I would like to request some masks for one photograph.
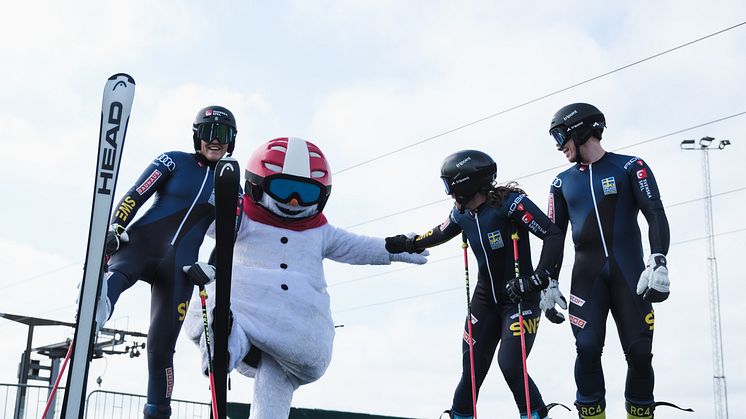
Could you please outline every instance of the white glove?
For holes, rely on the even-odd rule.
[[[565,316],[556,309],[555,310],[555,305],[559,305],[563,309],[567,309],[567,303],[565,298],[558,287],[558,281],[555,279],[550,279],[548,287],[541,291],[540,308],[544,312],[546,317],[552,322],[557,324],[561,323],[565,320]]]
[[[124,227],[118,224],[110,224],[105,241],[105,255],[110,256],[116,252],[120,248],[121,244],[129,241],[128,235]]]
[[[670,282],[668,276],[667,262],[665,255],[658,253],[654,253],[649,256],[645,269],[642,273],[638,282],[636,291],[638,295],[643,295],[643,300],[651,302],[661,302],[667,299],[670,293]]]
[[[201,262],[195,262],[194,264],[183,266],[182,270],[197,287],[202,287],[214,281],[215,279],[215,267],[209,264]]]
[[[427,249],[419,253],[403,253],[389,254],[390,261],[395,262],[401,262],[414,264],[421,265],[427,263],[427,257],[430,253]]]

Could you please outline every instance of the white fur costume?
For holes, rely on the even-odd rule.
[[[390,256],[384,246],[384,239],[357,235],[327,224],[302,231],[296,231],[264,224],[251,219],[244,213],[235,246],[231,296],[231,308],[234,320],[229,338],[229,370],[235,369],[245,376],[255,377],[254,394],[251,412],[251,419],[275,419],[288,417],[293,393],[301,385],[315,381],[323,375],[330,362],[335,331],[330,311],[330,302],[322,264],[324,258],[351,264],[390,264]],[[190,304],[185,323],[186,335],[201,346],[203,357],[203,371],[207,370],[204,328],[199,298],[195,295]],[[260,363],[255,370],[242,361],[252,344],[262,351]],[[405,255],[405,262],[424,263],[424,255]],[[211,317],[215,299],[209,297],[207,314]],[[215,288],[214,283],[207,285],[208,296],[213,297]]]

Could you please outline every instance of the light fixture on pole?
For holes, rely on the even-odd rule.
[[[729,140],[722,140],[713,145],[714,137],[702,137],[697,145],[695,139],[683,140],[680,145],[682,150],[698,150],[703,152],[702,160],[706,223],[706,234],[708,246],[707,264],[708,268],[708,293],[710,306],[712,351],[713,355],[713,378],[715,409],[715,419],[728,419],[727,390],[723,361],[722,336],[720,314],[719,290],[714,238],[710,179],[709,168],[709,150],[722,150],[727,146],[731,144]]]

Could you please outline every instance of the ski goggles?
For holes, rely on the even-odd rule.
[[[205,123],[201,124],[196,127],[196,137],[200,140],[209,143],[216,139],[218,140],[220,144],[229,144],[235,139],[235,129],[230,126],[215,122],[210,123]]]
[[[551,130],[550,133],[556,142],[558,150],[563,148],[566,143],[571,139],[571,135],[568,131],[567,127],[563,126],[559,126]]]
[[[292,198],[296,198],[302,206],[309,206],[318,203],[322,196],[322,190],[323,186],[318,182],[304,178],[292,177],[288,175],[273,175],[265,179],[265,192],[276,200],[282,203],[289,203]]]
[[[453,185],[450,179],[445,178],[441,178],[444,184],[446,193],[447,195],[451,195],[453,192]]]

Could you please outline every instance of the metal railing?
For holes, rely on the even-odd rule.
[[[59,388],[56,394],[56,400],[45,418],[42,417],[51,386],[25,385],[0,383],[0,418],[7,419],[59,419],[63,400],[64,388]],[[86,419],[141,419],[143,415],[143,409],[146,402],[146,396],[126,393],[96,390],[88,394],[86,401]],[[210,417],[210,404],[176,399],[172,399],[172,419],[206,419]]]
[[[0,383],[0,417],[6,419],[20,419],[33,418],[40,419],[45,407],[51,387],[49,386],[10,384]],[[64,392],[64,387],[57,390],[54,408],[50,408],[50,412],[45,419],[55,419],[54,412],[60,409]]]

